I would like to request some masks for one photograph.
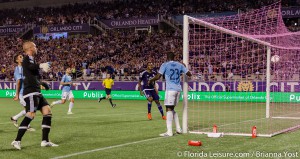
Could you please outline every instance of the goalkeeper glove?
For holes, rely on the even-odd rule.
[[[50,88],[48,84],[49,83],[44,82],[40,82],[40,85],[44,87],[46,89],[44,90],[49,90]]]
[[[47,63],[42,63],[38,66],[45,72],[48,72],[50,69],[51,63],[49,62],[45,62]]]

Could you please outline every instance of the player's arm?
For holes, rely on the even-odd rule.
[[[21,85],[21,79],[18,79],[16,82],[16,94],[14,98],[12,99],[16,101],[19,100],[19,96]]]
[[[105,80],[103,80],[102,85],[105,89]]]
[[[140,95],[143,96],[143,94],[141,86],[141,80],[139,78],[138,84],[138,88],[140,92]]]
[[[158,90],[155,84],[154,83],[154,88],[156,93],[159,94]]]
[[[62,78],[62,79],[60,83],[60,85],[67,86],[72,85],[72,82],[66,82],[66,78],[65,74]]]
[[[192,75],[190,71],[189,70],[186,74],[187,76],[191,77]]]
[[[140,95],[143,96],[144,95],[142,91],[142,88],[141,83],[143,78],[144,72],[142,72],[141,74],[140,72],[138,84],[138,88],[140,92]]]
[[[185,74],[190,77],[192,76],[192,75],[190,71],[189,72],[185,64],[183,62],[182,64],[182,69]]]
[[[73,83],[71,82],[60,82],[60,85],[66,86],[73,85]]]
[[[152,83],[160,79],[162,75],[159,73],[157,73],[156,76],[148,81],[148,84]]]
[[[38,70],[40,68],[39,65],[40,64],[35,64],[30,62],[30,60],[28,56],[25,56],[22,63],[22,67],[25,68],[26,68],[32,71],[33,70]]]

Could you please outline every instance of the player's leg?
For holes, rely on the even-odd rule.
[[[52,102],[50,106],[53,107],[55,105],[60,104],[64,104],[66,101],[68,94],[68,92],[62,92],[61,100],[59,100]]]
[[[98,102],[101,102],[101,100],[106,99],[107,99],[107,96],[102,97],[98,98]],[[105,87],[105,91],[107,95],[107,89]]]
[[[48,103],[45,98],[41,95],[40,96],[40,101],[38,109],[40,109],[41,112],[43,116],[42,125],[42,140],[41,145],[42,147],[46,147],[59,146],[55,144],[51,142],[50,143],[49,136],[50,131],[51,127],[52,119],[52,114],[51,109]]]
[[[159,101],[159,97],[157,93],[156,94],[155,90],[152,90],[152,95],[153,99],[155,102],[158,108],[158,109],[160,112],[162,116],[162,119],[165,120],[166,120],[166,116],[164,116],[163,108],[162,107]]]
[[[18,126],[17,122],[18,118],[22,117],[26,115],[26,109],[23,110],[17,114],[15,116],[11,117],[11,121],[13,122],[14,126],[18,128]],[[20,93],[19,98],[20,103],[25,109],[26,103],[24,100],[22,95]]]
[[[174,117],[174,108],[177,103],[178,99],[177,99],[179,96],[177,91],[166,91],[164,105],[165,103],[166,109],[166,118],[167,132],[159,135],[164,137],[169,136],[173,136],[172,127],[173,120],[175,120]],[[178,126],[177,124],[176,127]],[[178,119],[178,116],[177,117]],[[178,121],[179,123],[179,120]]]
[[[72,111],[72,109],[74,105],[74,97],[72,91],[71,91],[69,95],[70,102],[69,105],[68,113],[66,114],[73,114]]]
[[[111,89],[106,89],[106,92],[107,96],[106,96],[108,100],[109,98],[109,101],[112,107],[114,108],[116,105],[117,104],[113,104],[111,96]]]
[[[152,120],[151,110],[152,106],[153,98],[151,94],[150,90],[143,90],[144,95],[147,99],[148,102],[147,105],[148,110],[147,117],[149,120]]]
[[[178,114],[175,110],[174,108],[173,111],[173,116],[176,128],[176,133],[178,134],[182,134],[182,130],[180,126],[180,122],[179,119]],[[179,101],[180,97],[180,92],[177,92],[176,96],[175,97],[176,100],[174,101],[175,105],[173,106],[176,106]]]
[[[149,120],[152,120],[151,110],[153,99],[150,95],[147,99],[148,101],[148,112],[147,116]]]
[[[11,120],[14,125],[14,126],[18,128],[18,126],[17,122],[18,118],[19,118],[26,115],[26,110],[23,110],[21,111],[17,114],[16,115],[11,117]]]
[[[26,132],[31,121],[34,119],[35,115],[36,108],[38,104],[38,97],[36,95],[32,95],[30,96],[29,96],[24,99],[26,103],[26,112],[27,112],[24,118],[20,124],[17,136],[16,138],[11,144],[13,147],[20,150],[21,148],[20,142],[21,142],[23,136]]]
[[[166,120],[167,132],[159,135],[164,137],[173,136],[172,128],[173,118],[173,114],[174,106],[168,105],[166,105]]]

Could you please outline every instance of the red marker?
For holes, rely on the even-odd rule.
[[[188,143],[188,145],[193,146],[201,146],[202,145],[201,141],[197,141],[189,140]]]
[[[252,138],[256,138],[257,136],[257,131],[256,126],[253,126],[252,129]]]

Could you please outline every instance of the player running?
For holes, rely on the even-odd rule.
[[[167,128],[167,132],[159,135],[165,137],[169,136],[173,136],[172,128],[172,124],[173,120],[174,119],[176,127],[176,133],[181,134],[182,130],[180,126],[178,115],[175,111],[174,109],[179,100],[180,96],[180,93],[182,90],[180,82],[180,77],[183,73],[191,77],[191,73],[188,70],[184,65],[177,61],[174,61],[175,56],[173,52],[169,52],[168,54],[167,52],[167,59],[168,61],[162,64],[157,75],[153,78],[148,81],[148,85],[155,81],[159,79],[163,75],[165,76],[166,82],[166,90],[164,104],[166,106],[167,118],[166,122]]]
[[[153,64],[152,62],[148,62],[147,65],[147,70],[143,71],[140,75],[138,85],[140,91],[140,95],[143,96],[143,95],[147,98],[148,102],[148,115],[147,115],[149,120],[152,120],[151,109],[153,100],[154,100],[162,116],[162,120],[166,120],[166,116],[164,116],[163,108],[162,107],[159,101],[159,97],[157,88],[155,86],[155,82],[148,85],[148,83],[149,79],[155,77],[156,73],[157,72],[153,71]],[[141,86],[141,82],[143,82],[143,86]]]
[[[62,95],[61,100],[56,101],[52,102],[50,106],[52,107],[57,104],[64,104],[68,98],[69,102],[70,101],[69,105],[69,109],[67,113],[69,115],[73,114],[72,111],[72,109],[74,105],[74,96],[71,89],[71,86],[77,86],[77,85],[72,83],[71,71],[71,67],[68,67],[64,76],[63,76],[61,81],[60,84],[61,85],[63,86],[62,91]]]

